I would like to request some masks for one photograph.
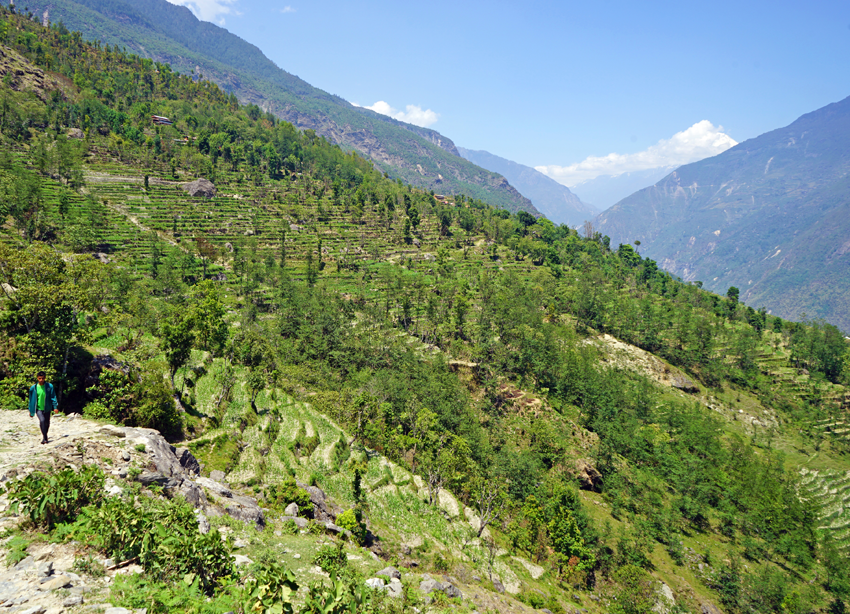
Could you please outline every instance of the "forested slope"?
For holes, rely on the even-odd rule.
[[[452,141],[432,130],[404,123],[364,108],[356,107],[339,97],[320,90],[277,66],[256,47],[216,25],[198,20],[189,9],[163,0],[141,0],[130,2],[119,0],[59,0],[55,2],[30,4],[29,8],[41,15],[46,8],[52,20],[83,33],[88,39],[119,46],[139,55],[169,65],[176,71],[213,81],[245,103],[253,103],[302,129],[311,129],[332,142],[354,150],[373,161],[381,170],[414,185],[439,192],[463,192],[513,211],[525,210],[538,215],[534,206],[501,176],[478,167],[460,157]]]
[[[492,592],[494,579],[511,577],[517,598],[539,609],[648,612],[657,604],[661,579],[671,590],[679,611],[775,612],[841,611],[850,594],[845,573],[848,550],[848,349],[833,325],[791,323],[674,278],[627,245],[613,248],[605,235],[587,237],[524,212],[513,214],[458,192],[444,199],[384,176],[368,161],[250,106],[242,106],[216,86],[177,75],[167,67],[3,11],[0,15],[3,230],[0,248],[0,405],[20,409],[34,369],[44,368],[59,389],[62,407],[96,418],[157,428],[195,451],[206,468],[226,471],[231,484],[279,506],[290,473],[337,493],[381,539],[386,559],[461,578]],[[434,510],[445,490],[489,522],[487,534],[450,537]],[[93,358],[106,353],[126,368],[91,381]],[[215,182],[215,196],[189,196],[183,185],[202,176]],[[357,574],[339,585],[339,599],[356,608]],[[166,591],[175,571],[160,570],[143,590]],[[220,604],[237,588],[211,580],[208,593]],[[436,601],[436,609],[473,608],[468,602]],[[411,525],[432,536],[417,542],[404,532]],[[174,125],[153,125],[151,114],[170,117]],[[363,506],[360,478],[365,475],[369,506]],[[413,600],[380,608],[421,607]]]

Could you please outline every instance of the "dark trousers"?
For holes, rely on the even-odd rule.
[[[48,432],[50,424],[50,411],[44,411],[36,410],[36,415],[39,421],[42,434],[45,441],[48,439]]]

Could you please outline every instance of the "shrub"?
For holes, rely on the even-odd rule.
[[[205,535],[199,533],[196,519],[191,507],[182,502],[147,501],[137,508],[132,502],[110,497],[99,507],[88,507],[83,512],[78,523],[78,533],[110,556],[122,560],[138,558],[139,562],[154,579],[161,580],[193,574],[202,590],[209,594],[221,578],[232,573],[232,564],[227,547],[222,542],[219,532],[214,530]]]
[[[105,567],[96,559],[90,556],[83,557],[76,557],[72,566],[72,570],[79,573],[83,573],[95,577],[103,577],[106,573]]]
[[[8,552],[7,550],[6,561],[7,566],[11,567],[27,557],[27,550],[30,540],[23,536],[18,535],[13,537],[7,544]]]
[[[336,520],[336,524],[341,528],[353,532],[358,526],[358,522],[356,517],[355,510],[351,508],[339,515]]]
[[[674,535],[670,539],[667,549],[669,555],[676,565],[683,566],[685,553],[683,544],[679,538],[680,537]]]
[[[272,484],[267,487],[265,500],[268,506],[274,509],[282,510],[291,503],[296,503],[299,508],[299,515],[306,509],[312,509],[312,504],[310,498],[310,494],[305,490],[297,486],[295,479],[289,479],[277,485]]]
[[[616,593],[616,602],[610,606],[610,611],[619,614],[648,614],[652,612],[656,602],[655,582],[648,572],[634,565],[628,564],[617,571],[614,578],[618,585],[618,589]]]
[[[281,528],[281,533],[288,535],[293,535],[297,534],[299,530],[297,524],[292,520],[287,520],[282,523]]]
[[[118,606],[139,611],[145,609],[151,614],[168,614],[174,612],[185,614],[218,614],[229,611],[237,611],[239,598],[237,586],[229,585],[219,590],[211,597],[204,594],[197,577],[188,575],[178,581],[164,582],[153,580],[142,575],[129,574],[116,576],[112,589],[112,601]]]
[[[173,394],[160,373],[152,370],[143,374],[138,406],[133,410],[129,421],[135,426],[157,429],[167,438],[175,438],[180,436],[182,432],[182,424],[180,416],[175,406]]]
[[[313,563],[318,566],[332,577],[339,577],[348,581],[353,582],[357,580],[357,575],[354,571],[348,564],[347,557],[343,549],[342,543],[336,546],[332,545],[325,545],[321,547],[314,558]]]
[[[99,401],[93,401],[84,407],[83,408],[83,414],[86,418],[90,418],[93,420],[111,420],[112,416],[109,412],[109,408]]]
[[[338,579],[335,574],[331,574],[331,581],[329,587],[323,583],[311,586],[305,600],[304,606],[301,611],[305,613],[344,614],[352,612],[359,612],[374,611],[370,605],[372,594],[370,590],[361,583],[342,578]]]
[[[299,587],[292,572],[284,567],[271,562],[264,562],[253,572],[253,576],[246,582],[245,589],[246,598],[243,605],[245,612],[260,612],[264,614],[292,614],[294,610],[291,601],[291,596],[296,593]]]
[[[103,495],[104,474],[96,465],[84,465],[78,473],[68,467],[53,474],[35,472],[23,479],[12,483],[6,490],[11,502],[11,509],[14,513],[27,514],[30,525],[50,530],[59,522],[72,522],[86,505],[100,501]]]

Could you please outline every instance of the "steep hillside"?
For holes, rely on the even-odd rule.
[[[3,576],[4,603],[25,597],[19,589],[43,568],[56,590],[80,589],[73,577],[62,580],[36,560],[55,542],[65,571],[70,547],[81,554],[77,569],[100,570],[106,556],[141,573],[98,583],[96,596],[127,608],[204,613],[275,611],[396,614],[418,608],[435,612],[524,611],[652,612],[667,607],[678,611],[748,613],[840,611],[850,598],[846,501],[850,366],[848,344],[833,325],[791,323],[676,279],[626,244],[615,250],[600,232],[588,236],[521,211],[514,215],[464,194],[447,199],[385,177],[367,160],[237,101],[219,88],[54,27],[49,29],[0,8],[0,66],[0,407],[25,413],[33,372],[43,368],[56,387],[61,410],[131,429],[156,428],[178,449],[123,431],[128,442],[70,443],[73,424],[60,417],[40,455],[59,450],[63,472],[6,475],[7,501],[27,517],[8,519],[7,560],[34,558]],[[0,456],[36,432],[11,422]],[[173,462],[166,472],[148,453],[156,448]],[[186,503],[209,512],[209,533]],[[99,480],[106,466],[119,492]],[[151,120],[154,111],[172,118],[172,126]],[[387,563],[396,581],[374,576]],[[248,558],[232,561],[230,543]]]
[[[536,208],[502,177],[478,167],[460,158],[452,141],[432,130],[410,125],[353,105],[339,97],[320,90],[275,65],[255,46],[211,23],[199,21],[188,9],[162,0],[141,0],[130,2],[119,0],[53,0],[28,4],[29,8],[40,16],[48,8],[51,20],[81,32],[86,38],[125,48],[141,56],[165,63],[186,74],[199,74],[233,93],[244,103],[253,103],[302,129],[311,129],[333,142],[355,150],[373,161],[384,171],[407,182],[440,193],[466,193],[512,211],[523,210],[536,214]]]
[[[742,300],[756,307],[764,306],[776,314],[793,319],[822,318],[850,331],[850,178],[850,153],[844,145],[850,137],[850,97],[805,115],[788,126],[748,140],[715,157],[681,167],[666,178],[624,200],[599,216],[597,226],[602,233],[610,236],[614,245],[641,240],[641,252],[658,261],[661,266],[687,280],[701,280],[707,288],[723,293],[730,286],[739,287]]]
[[[525,166],[486,152],[459,148],[459,155],[481,167],[502,175],[523,194],[528,197],[539,211],[556,224],[566,224],[574,228],[595,216],[601,210],[583,202],[566,187],[530,167]]]

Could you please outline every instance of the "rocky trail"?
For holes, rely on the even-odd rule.
[[[255,500],[232,493],[229,488],[213,479],[200,477],[200,466],[187,450],[172,447],[157,431],[107,425],[83,419],[77,414],[53,416],[47,445],[41,445],[38,422],[25,411],[4,411],[0,437],[0,485],[38,470],[50,472],[67,467],[78,469],[84,464],[98,464],[108,476],[105,485],[107,495],[120,495],[126,487],[126,480],[133,476],[145,485],[155,484],[182,496],[196,507],[201,531],[210,530],[206,516],[226,514],[261,527],[265,524],[263,513]],[[109,614],[128,614],[132,611],[108,604],[109,587],[116,575],[141,572],[141,568],[133,564],[125,565],[83,552],[83,547],[72,543],[56,544],[35,540],[27,549],[27,557],[0,573],[0,611],[30,614],[58,614],[64,612],[105,612]],[[0,530],[5,534],[16,526],[23,518],[12,513],[6,493],[0,495]],[[104,576],[96,577],[82,572],[79,562],[81,556],[106,569]],[[8,559],[12,535],[4,535],[0,540],[0,565]]]

